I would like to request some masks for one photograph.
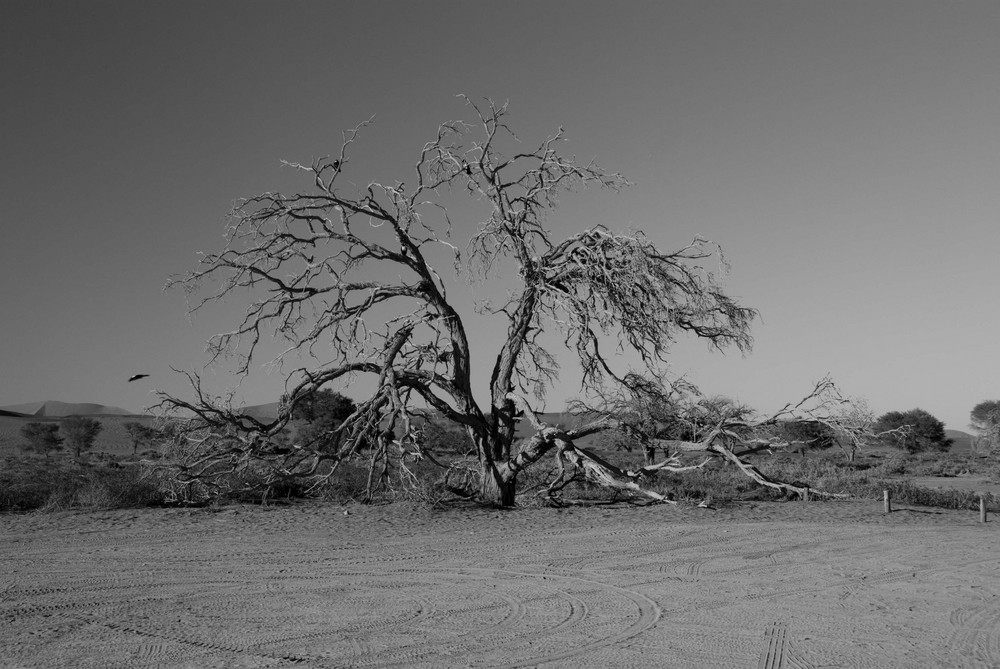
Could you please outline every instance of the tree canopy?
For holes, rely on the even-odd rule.
[[[922,409],[917,408],[904,412],[892,411],[880,416],[874,427],[875,432],[894,432],[884,440],[911,453],[923,451],[947,451],[954,441],[945,435],[944,423]]]
[[[827,449],[838,443],[836,431],[828,425],[817,421],[803,420],[805,421],[788,421],[779,425],[778,429],[788,441],[804,453],[806,449]]]
[[[970,427],[978,433],[980,442],[991,450],[1000,445],[1000,400],[987,400],[977,404],[970,413]]]
[[[124,422],[123,427],[129,435],[133,448],[133,456],[137,453],[138,447],[142,444],[151,442],[157,435],[157,430],[152,426],[135,421]]]
[[[62,421],[61,428],[66,435],[66,439],[75,456],[80,458],[81,452],[91,450],[97,435],[103,430],[103,425],[96,419],[74,415],[66,418]]]
[[[337,440],[341,435],[336,429],[356,411],[356,404],[351,398],[330,389],[320,389],[296,403],[291,415],[292,419],[303,423],[297,430],[295,437],[298,442],[307,444],[316,448],[329,448],[337,446]]]
[[[21,428],[22,436],[28,441],[30,448],[47,456],[53,451],[61,450],[64,439],[58,435],[59,427],[58,423],[49,423],[33,422],[25,425]]]

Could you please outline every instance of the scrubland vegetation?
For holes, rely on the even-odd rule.
[[[829,377],[773,414],[763,415],[724,397],[707,397],[682,379],[668,379],[669,349],[680,334],[700,339],[713,348],[751,351],[757,311],[728,295],[720,282],[727,266],[721,247],[699,238],[675,250],[662,250],[640,231],[613,232],[600,222],[561,239],[547,219],[564,194],[589,186],[617,192],[631,184],[622,175],[560,153],[562,130],[529,149],[509,130],[506,105],[466,100],[475,122],[448,121],[421,151],[408,189],[402,181],[357,188],[349,156],[369,121],[345,133],[339,153],[292,167],[306,176],[302,191],[289,196],[268,192],[237,201],[228,218],[225,250],[203,253],[198,268],[167,283],[199,296],[192,311],[237,295],[250,300],[240,324],[208,341],[213,361],[236,360],[236,374],[245,378],[259,356],[258,345],[268,334],[288,345],[283,355],[308,354],[309,368],[291,365],[277,417],[247,415],[205,389],[197,372],[187,373],[193,400],[159,393],[166,420],[155,429],[140,423],[116,423],[124,451],[103,458],[92,453],[105,424],[85,417],[23,425],[20,446],[34,452],[9,455],[0,484],[0,510],[271,501],[298,498],[375,502],[412,496],[438,506],[462,499],[499,507],[606,503],[615,501],[727,503],[750,499],[876,497],[889,487],[898,502],[964,508],[976,502],[973,493],[935,492],[906,483],[907,476],[969,474],[997,478],[996,458],[953,454],[942,423],[921,408],[875,416],[861,398],[845,396]],[[449,292],[451,285],[432,263],[451,265],[461,281],[486,283],[505,264],[513,281],[506,303],[479,308],[476,319],[492,318],[507,338],[485,358],[495,360],[487,386],[474,393],[473,362],[480,355]],[[568,423],[541,418],[527,397],[542,399],[561,365],[539,335],[557,331],[584,377]],[[972,419],[991,450],[1000,442],[1000,402],[977,405]],[[484,208],[465,226],[453,226],[448,198],[465,195]],[[359,377],[372,380],[376,390],[356,403],[327,389]],[[478,231],[462,241],[451,236],[458,228]],[[623,370],[622,352],[643,363]],[[62,455],[64,440],[75,458]]]
[[[210,486],[201,481],[178,482],[172,464],[179,454],[174,441],[162,439],[134,456],[131,443],[124,439],[96,444],[113,448],[77,458],[65,451],[48,455],[32,452],[27,443],[14,443],[7,430],[0,469],[0,512],[16,512],[241,503],[270,504],[301,500],[319,503],[418,501],[443,509],[475,496],[478,465],[463,434],[444,422],[434,421],[425,428],[436,444],[427,450],[435,456],[405,463],[393,463],[389,474],[400,484],[371,490],[370,452],[362,452],[339,467],[335,475],[317,486],[309,479],[277,479],[264,468],[250,468],[218,477]],[[971,490],[940,490],[917,486],[910,480],[916,477],[976,477],[1000,484],[1000,462],[993,456],[970,452],[943,452],[934,449],[911,454],[899,446],[881,445],[859,454],[852,463],[845,452],[835,447],[803,449],[799,454],[763,451],[747,458],[766,475],[854,499],[880,499],[887,488],[897,504],[977,510],[980,494]],[[785,501],[793,497],[756,483],[721,457],[699,469],[676,473],[663,470],[644,477],[645,486],[681,504],[707,503],[714,507],[749,501]],[[643,498],[598,485],[581,476],[571,478],[555,499],[545,493],[557,472],[551,467],[537,466],[522,479],[516,501],[520,508],[553,504],[596,505],[616,503],[646,503]],[[623,470],[642,466],[641,450],[626,451],[612,434],[589,440],[586,449]],[[297,427],[300,434],[315,435],[321,424],[302,420]],[[986,495],[991,508],[1000,508],[1000,495]],[[335,422],[330,412],[317,411],[312,416]],[[824,503],[821,497],[809,503]]]

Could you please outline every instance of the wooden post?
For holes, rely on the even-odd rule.
[[[810,501],[810,489],[808,486],[804,488],[803,501]]]
[[[887,488],[883,491],[884,495],[884,513],[888,514],[891,513],[891,503],[890,492]]]
[[[980,495],[980,523],[987,523],[987,513],[985,497],[984,495]]]

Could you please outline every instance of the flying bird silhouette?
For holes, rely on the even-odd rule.
[[[128,379],[128,382],[130,382],[138,380],[150,376],[147,374],[135,374]]]

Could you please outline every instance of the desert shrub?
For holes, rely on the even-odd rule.
[[[36,464],[33,458],[7,458],[0,476],[0,512],[22,512],[42,508],[51,490],[71,482],[62,482],[67,477],[56,467],[49,467]]]
[[[163,498],[159,488],[158,476],[135,464],[123,466],[97,469],[77,493],[77,502],[82,506],[105,509],[114,508],[133,508],[154,506],[162,504]]]
[[[925,476],[944,476],[977,475],[993,477],[995,473],[1000,473],[1000,467],[990,460],[971,454],[955,455],[931,451],[912,454],[897,452],[882,459],[872,468],[873,476],[880,477]]]
[[[82,473],[79,467],[63,462],[35,458],[29,457],[8,459],[4,470],[0,475],[0,510],[7,512],[23,512],[45,508],[50,499],[67,506],[80,485]]]
[[[873,469],[873,475],[880,476],[898,476],[907,473],[910,458],[904,453],[898,453],[885,458],[878,466]]]
[[[445,478],[448,470],[426,459],[419,459],[407,465],[409,472],[406,481],[408,485],[400,486],[400,498],[433,505],[453,494],[445,485]]]
[[[23,512],[35,510],[62,510],[74,508],[101,509],[132,508],[154,506],[163,502],[158,483],[149,472],[145,472],[137,465],[122,466],[115,463],[91,465],[69,462],[56,463],[38,458],[9,458],[0,477],[0,512]]]
[[[926,452],[917,454],[917,457],[913,459],[908,474],[916,476],[957,476],[968,469],[964,460],[943,458],[937,453]]]
[[[434,417],[425,421],[421,427],[425,446],[430,452],[435,453],[467,454],[473,452],[475,448],[466,430],[440,417]]]
[[[209,504],[213,499],[217,499],[216,490],[203,482],[195,480],[187,481],[181,481],[169,475],[163,475],[160,480],[159,490],[166,505],[174,506],[179,505],[190,505],[201,506]]]
[[[391,464],[388,479],[381,482],[370,478],[369,462],[357,460],[346,460],[340,463],[334,475],[311,491],[311,495],[324,501],[341,504],[355,502],[381,504],[403,501],[434,506],[447,498],[467,496],[461,477],[449,477],[450,469],[447,462],[433,462],[428,459],[407,458],[404,469],[397,459]]]
[[[318,490],[319,496],[322,500],[341,504],[364,499],[368,480],[368,469],[366,464],[357,462],[345,461],[339,465],[336,475]]]
[[[715,463],[698,470],[682,473],[674,473],[666,472],[658,474],[655,483],[650,486],[653,490],[682,502],[700,502],[709,498],[718,504],[740,499],[781,499],[782,495],[776,491],[758,485],[733,467],[725,467],[721,463]]]
[[[863,490],[858,490],[855,497],[869,499],[882,499],[884,490],[889,490],[893,503],[958,510],[978,510],[980,496],[977,492],[958,490],[939,490],[918,486],[907,480],[873,481]],[[1000,496],[992,493],[985,496],[988,507],[995,509],[1000,505]]]
[[[58,423],[48,423],[32,422],[23,426],[21,430],[22,436],[28,441],[28,449],[48,456],[50,452],[61,450],[64,439],[58,435],[59,427]]]

